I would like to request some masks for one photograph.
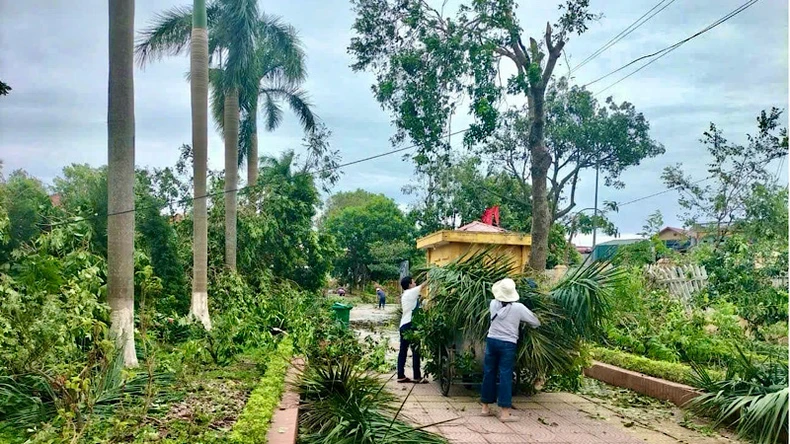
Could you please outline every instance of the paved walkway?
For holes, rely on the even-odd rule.
[[[453,387],[449,397],[442,396],[437,383],[419,385],[395,383],[394,376],[387,385],[401,400],[406,399],[401,415],[408,422],[442,435],[452,443],[462,444],[483,443],[520,443],[587,444],[606,443],[629,444],[647,443],[664,444],[692,443],[697,444],[721,444],[738,442],[721,436],[712,437],[680,426],[677,418],[682,418],[682,413],[677,409],[675,419],[642,422],[637,414],[623,413],[597,400],[568,393],[540,393],[531,397],[516,396],[513,402],[518,421],[504,424],[495,417],[480,416],[479,394],[461,386]],[[391,348],[388,358],[394,360],[398,341],[396,326],[389,322],[397,307],[389,306],[383,311],[364,304],[351,310],[351,323],[360,334],[387,338]],[[407,376],[411,376],[411,369],[406,369]]]
[[[403,416],[414,424],[423,426],[450,421],[428,429],[444,436],[452,443],[602,443],[640,444],[646,442],[641,436],[629,433],[622,428],[597,419],[595,404],[574,395],[563,393],[541,394],[527,398],[523,397],[514,397],[514,406],[518,421],[509,423],[501,423],[497,417],[484,417],[479,414],[480,405],[478,395],[470,391],[453,388],[452,397],[445,397],[440,394],[437,384],[421,385],[415,387],[409,396],[408,391],[413,387],[405,387],[401,384],[392,383],[391,387],[402,399],[408,397],[403,409]],[[673,443],[677,442],[658,433],[650,442],[661,443]]]

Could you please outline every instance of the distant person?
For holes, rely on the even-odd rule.
[[[341,288],[338,289],[337,292],[339,296],[344,297],[346,293],[345,289],[341,287]]]
[[[423,285],[417,286],[415,282],[411,276],[406,276],[401,281],[401,286],[404,291],[401,297],[401,304],[403,313],[400,324],[400,343],[397,366],[397,382],[402,383],[428,383],[428,381],[422,377],[420,369],[420,364],[419,343],[412,342],[404,337],[412,330],[412,316],[413,312],[419,305],[420,292]],[[409,348],[411,348],[414,381],[405,376],[405,366],[407,354]]]
[[[384,291],[379,287],[376,288],[376,293],[378,297],[378,308],[380,309],[384,309],[386,302],[386,295]]]
[[[501,409],[500,420],[504,422],[512,421],[516,419],[511,413],[512,403],[512,392],[513,372],[520,325],[523,321],[533,328],[538,328],[541,324],[539,320],[526,306],[518,302],[519,298],[515,283],[512,279],[506,278],[493,284],[492,291],[494,298],[490,304],[491,324],[487,335],[484,362],[484,376],[481,392],[482,414],[486,416],[491,415],[490,404],[496,402]],[[497,393],[497,375],[499,375],[499,385]]]

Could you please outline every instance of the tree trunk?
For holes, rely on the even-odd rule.
[[[130,367],[137,366],[134,338],[134,246],[135,224],[134,204],[135,158],[134,84],[133,80],[134,66],[133,52],[134,46],[134,0],[109,0],[109,70],[108,93],[108,283],[107,301],[111,309],[111,334],[120,350],[125,366]]]
[[[229,89],[225,94],[224,117],[225,169],[225,266],[232,270],[236,270],[237,230],[237,196],[238,174],[238,143],[239,121],[239,100],[238,89]]]
[[[250,117],[252,125],[251,140],[250,139],[249,151],[247,154],[247,185],[253,187],[257,184],[259,159],[258,150],[257,117],[257,106],[254,106],[250,112]],[[251,195],[253,196],[257,195],[257,188],[251,188]]]
[[[193,19],[190,54],[190,72],[192,128],[194,197],[193,213],[193,275],[190,314],[202,323],[207,330],[212,329],[208,310],[207,279],[207,158],[208,108],[208,39],[205,0],[194,0]]]
[[[531,251],[529,266],[536,271],[542,271],[546,268],[548,248],[548,240],[551,223],[551,219],[547,191],[547,178],[552,159],[550,154],[545,145],[544,134],[545,118],[543,93],[531,95],[529,102],[530,118],[531,122],[528,142],[531,155],[532,200]]]

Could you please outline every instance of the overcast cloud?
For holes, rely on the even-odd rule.
[[[0,79],[12,85],[13,93],[0,99],[0,156],[7,172],[21,167],[49,184],[67,163],[106,164],[107,2],[94,0],[67,2],[60,0],[0,0]],[[601,199],[626,202],[664,189],[659,176],[665,166],[681,162],[697,177],[704,178],[707,156],[698,140],[711,121],[716,122],[731,140],[742,140],[745,133],[753,131],[758,111],[774,106],[788,108],[788,5],[786,0],[761,0],[747,11],[691,42],[604,93],[631,102],[650,119],[653,137],[666,146],[666,155],[648,161],[624,173],[625,190],[601,189]],[[309,79],[306,84],[319,115],[333,132],[332,143],[347,161],[390,150],[390,116],[380,108],[370,92],[372,76],[351,72],[347,49],[354,17],[346,0],[261,1],[263,11],[281,16],[299,30],[308,52]],[[188,57],[169,58],[136,71],[136,157],[139,166],[165,167],[176,163],[179,145],[190,142],[189,87],[183,76],[188,68]],[[695,33],[741,4],[745,0],[677,0],[653,19],[574,74],[576,84],[584,84],[644,54],[657,50]],[[657,0],[591,0],[592,10],[604,12],[604,19],[592,24],[588,33],[571,41],[566,47],[573,67],[653,6]],[[401,187],[412,180],[412,164],[396,155],[348,167],[338,186],[339,191],[361,188],[386,194],[404,205],[412,198],[401,193]],[[623,207],[613,218],[623,233],[636,233],[650,213],[660,208],[668,224],[677,225],[677,194],[671,192]],[[520,1],[519,18],[531,35],[540,35],[546,21],[557,18],[556,1]],[[301,132],[293,116],[288,116],[278,131],[261,135],[262,155],[299,147]],[[147,25],[156,12],[190,1],[136,0],[136,28]],[[222,144],[217,131],[210,131],[209,164],[214,170],[223,167]],[[593,205],[593,179],[586,174],[580,189],[579,209]],[[617,74],[588,88],[595,93],[619,78]],[[461,129],[467,121],[462,115],[453,121],[453,130]],[[786,169],[782,167],[780,180],[787,182]],[[556,72],[568,72],[563,62]]]

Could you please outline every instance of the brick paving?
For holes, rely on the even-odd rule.
[[[450,397],[441,396],[437,383],[415,386],[390,382],[389,387],[402,399],[408,397],[401,414],[405,420],[418,426],[431,426],[425,429],[441,434],[452,443],[462,444],[481,443],[547,443],[560,444],[605,443],[642,444],[646,442],[663,443],[678,442],[656,431],[651,439],[645,439],[644,433],[632,434],[623,427],[605,422],[595,415],[598,406],[580,397],[566,393],[542,393],[528,398],[520,396],[514,398],[513,402],[518,421],[503,424],[497,417],[484,417],[479,414],[480,408],[478,395],[471,391],[454,387]],[[449,421],[438,425],[432,425],[443,421]]]

